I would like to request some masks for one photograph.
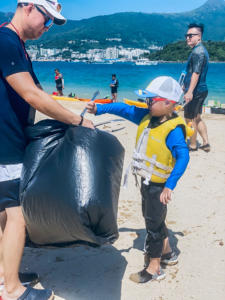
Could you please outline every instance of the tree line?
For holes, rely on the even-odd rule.
[[[186,61],[191,51],[191,49],[187,46],[185,41],[177,41],[179,42],[172,43],[165,46],[162,50],[151,53],[146,56],[151,60],[164,61],[168,61],[181,62]],[[208,40],[210,41],[204,41],[203,43],[209,53],[210,59],[210,61],[221,62],[225,62],[225,42],[220,41],[218,42]]]

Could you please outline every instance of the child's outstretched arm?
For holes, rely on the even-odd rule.
[[[126,119],[138,125],[144,117],[146,115],[149,113],[149,109],[140,108],[135,106],[131,106],[124,103],[120,103],[104,104],[105,105],[97,104],[97,105],[93,102],[89,102],[86,107],[87,107],[87,111],[92,114],[98,115],[105,114],[105,113],[117,115]]]

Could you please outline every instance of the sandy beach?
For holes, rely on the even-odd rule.
[[[118,221],[120,236],[114,245],[100,248],[93,248],[81,246],[69,249],[25,249],[22,266],[22,270],[37,271],[42,279],[36,287],[44,287],[53,289],[55,293],[55,299],[76,300],[193,300],[225,300],[225,222],[224,218],[225,212],[225,115],[203,115],[203,116],[207,124],[212,150],[208,154],[201,150],[190,154],[191,158],[187,170],[175,189],[172,200],[168,207],[167,225],[169,229],[171,242],[179,257],[179,263],[172,267],[168,267],[164,270],[166,274],[165,280],[158,282],[152,282],[141,285],[135,284],[129,280],[129,274],[141,270],[143,266],[143,247],[145,235],[145,229],[144,220],[141,213],[141,195],[132,175],[129,178],[129,184],[127,189],[121,188],[119,203]],[[137,126],[125,120],[117,128],[115,124],[105,126],[104,130],[112,130],[125,126],[123,130],[112,132],[120,141],[126,150],[124,166],[124,172],[130,161],[134,146]],[[84,107],[84,103],[71,103],[63,102],[64,105],[76,113],[80,113]],[[118,117],[111,115],[96,116],[85,115],[96,123],[110,119],[118,119]],[[45,118],[42,114],[37,114],[37,120]]]

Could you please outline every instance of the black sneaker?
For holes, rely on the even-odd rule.
[[[162,264],[170,266],[175,265],[178,263],[178,257],[174,251],[171,252],[166,254],[165,254],[161,256],[161,262]]]
[[[137,283],[146,283],[146,282],[155,280],[159,281],[165,278],[165,274],[160,268],[160,273],[158,274],[159,273],[152,274],[148,273],[146,269],[143,269],[143,270],[137,273],[134,273],[130,275],[129,279]]]
[[[19,277],[20,281],[21,282],[23,286],[27,286],[30,285],[32,286],[39,282],[39,277],[37,273],[19,273]]]
[[[166,254],[165,254],[161,256],[161,260],[160,263],[166,265],[170,266],[175,265],[178,263],[178,257],[174,251],[171,252]],[[147,268],[149,265],[150,261],[150,257],[148,253],[144,253],[144,268]]]

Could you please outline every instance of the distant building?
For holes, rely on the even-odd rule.
[[[119,50],[115,47],[111,48],[107,48],[106,51],[105,58],[108,59],[117,59],[119,56]]]
[[[31,59],[32,60],[36,60],[38,55],[39,55],[39,53],[38,49],[27,49],[27,51]]]
[[[152,45],[148,47],[148,49],[158,51],[163,49],[163,47],[161,46]]]
[[[115,41],[120,42],[123,40],[120,38],[106,38],[106,41]]]

